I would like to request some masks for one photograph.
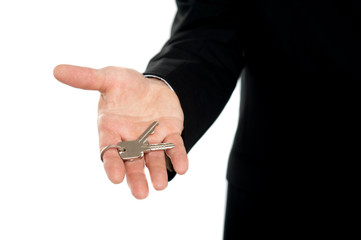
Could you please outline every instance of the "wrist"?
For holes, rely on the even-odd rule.
[[[172,109],[176,109],[180,110],[176,113],[180,114],[176,117],[183,120],[184,119],[183,112],[182,107],[181,109],[180,101],[176,93],[167,82],[162,80],[157,77],[147,77],[145,78],[148,82],[150,87],[149,90],[150,95],[157,98],[157,101],[163,102],[172,103],[171,106]]]
[[[147,78],[156,80],[162,82],[174,92],[174,90],[166,80],[160,77],[155,75],[145,74],[143,75]]]

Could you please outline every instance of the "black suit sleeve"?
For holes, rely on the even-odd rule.
[[[156,75],[167,80],[173,88],[178,96],[185,116],[184,129],[182,135],[187,151],[191,148],[213,123],[221,112],[231,95],[238,79],[243,65],[241,35],[239,29],[240,18],[238,1],[223,1],[177,0],[178,10],[173,25],[170,39],[165,44],[161,51],[151,60],[144,74]]]

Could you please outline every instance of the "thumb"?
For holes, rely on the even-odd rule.
[[[70,65],[63,65],[63,64],[55,67],[53,71],[54,77],[61,82],[70,86],[87,90],[97,90],[103,92],[104,79],[105,79],[103,71],[86,67],[82,67]]]

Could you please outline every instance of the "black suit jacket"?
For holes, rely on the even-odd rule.
[[[183,138],[188,151],[212,124],[225,106],[242,72],[240,119],[232,151],[230,156],[227,177],[230,182],[240,187],[253,191],[262,191],[274,188],[285,189],[296,184],[305,185],[316,184],[317,175],[324,180],[328,168],[332,169],[333,180],[342,167],[351,163],[344,155],[355,149],[347,135],[358,123],[353,122],[353,112],[357,111],[359,103],[356,91],[361,78],[361,26],[361,1],[272,0],[177,0],[178,8],[170,38],[159,53],[150,61],[145,73],[159,76],[167,80],[174,89],[180,100],[185,114]],[[330,159],[339,156],[344,156],[335,162]]]

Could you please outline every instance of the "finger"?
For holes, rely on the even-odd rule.
[[[156,190],[162,190],[166,188],[168,184],[168,178],[166,168],[164,152],[162,151],[154,151],[145,154],[145,161],[148,168],[153,186]]]
[[[142,157],[141,159],[132,161],[127,161],[125,162],[125,166],[127,181],[128,184],[133,196],[138,199],[143,199],[147,197],[149,193],[148,185],[147,182],[144,170],[144,160]]]
[[[108,177],[111,182],[117,184],[121,183],[124,179],[125,175],[125,168],[123,160],[119,157],[118,150],[114,148],[111,149],[108,149],[103,155],[104,168],[106,173]],[[121,140],[117,135],[110,131],[104,131],[104,130],[99,132],[100,142],[100,148],[102,149],[106,146],[115,144]]]
[[[167,154],[170,158],[172,162],[175,171],[179,174],[185,174],[188,169],[188,159],[185,147],[184,146],[183,140],[181,136],[177,134],[172,134],[174,135],[167,136],[164,140],[164,142],[174,143],[175,147],[171,149],[166,150]]]
[[[87,90],[98,90],[103,92],[105,79],[103,71],[86,67],[82,67],[70,65],[59,65],[54,68],[53,74],[55,78],[61,82],[73,87],[79,88]]]

